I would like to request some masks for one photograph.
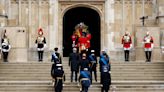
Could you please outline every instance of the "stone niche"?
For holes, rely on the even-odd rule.
[[[2,31],[1,29],[1,36],[3,35],[5,28],[6,30],[7,36],[9,39],[10,44],[11,46],[11,50],[10,50],[8,58],[9,62],[27,62],[27,33],[25,28],[23,27],[4,27]]]
[[[136,36],[135,40],[135,44],[136,48],[135,47],[136,56],[136,60],[146,60],[145,58],[144,47],[143,49],[144,44],[142,43],[143,41],[143,39],[147,31],[149,31],[151,36],[153,36],[154,42],[154,48],[152,52],[152,60],[153,62],[158,61],[162,59],[162,55],[160,45],[160,28],[158,27],[136,27],[135,34],[135,38]]]

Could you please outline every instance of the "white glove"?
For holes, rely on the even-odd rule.
[[[154,44],[151,44],[151,48],[153,49],[154,48]]]
[[[35,44],[35,48],[37,48],[37,44]]]
[[[44,47],[47,47],[46,43],[45,45],[44,43]]]
[[[132,44],[130,44],[130,49],[132,49]]]
[[[122,48],[124,48],[124,44],[122,44]]]

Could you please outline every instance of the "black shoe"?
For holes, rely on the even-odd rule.
[[[146,60],[146,62],[151,62],[148,60]]]

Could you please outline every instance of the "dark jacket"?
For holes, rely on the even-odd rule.
[[[52,62],[53,62],[57,64],[62,64],[62,61],[60,53],[56,52],[52,53],[51,63]],[[52,54],[54,54],[58,57],[56,57]]]
[[[94,55],[89,55],[88,59],[90,63],[90,69],[94,71],[96,71],[97,61],[97,57]]]
[[[103,69],[105,65],[106,66],[107,66],[109,72],[110,70],[109,57],[107,57],[109,56],[105,57],[102,55],[101,54],[99,63],[100,65],[100,72],[103,72],[105,70]],[[106,64],[104,64],[105,61]],[[104,63],[103,61],[104,58]]]
[[[89,60],[87,59],[81,59],[79,63],[80,69],[81,70],[85,69],[83,68],[88,68],[89,70]]]
[[[71,53],[69,57],[69,66],[71,67],[71,71],[77,71],[78,73],[79,69],[79,65],[80,55],[77,53]]]
[[[102,78],[102,81],[103,89],[108,90],[110,89],[111,81],[111,76],[109,72],[105,72],[101,73],[102,75],[101,74]]]

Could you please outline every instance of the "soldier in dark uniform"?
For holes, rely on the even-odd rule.
[[[101,73],[100,78],[101,78],[100,82],[102,85],[102,78],[103,80],[102,76],[103,78],[102,73],[105,69],[106,70],[110,71],[110,64],[109,57],[105,51],[102,51],[102,54],[100,56],[100,62],[99,60],[100,67],[100,71]]]
[[[89,70],[89,59],[88,61],[86,53],[83,53],[81,59],[79,63],[80,69],[81,72],[84,68],[88,68]]]
[[[90,87],[91,83],[90,79],[91,81],[90,71],[89,73],[88,68],[84,68],[84,70],[80,71],[79,81],[80,81],[82,88],[81,92],[88,92],[88,88]]]
[[[8,40],[6,33],[6,30],[5,30],[4,34],[4,38],[3,36],[1,43],[2,41],[2,48],[3,58],[4,62],[8,62],[8,52],[9,52],[11,47],[9,42],[9,38]]]
[[[89,55],[88,59],[90,63],[90,67],[91,77],[91,84],[92,82],[92,72],[94,72],[95,80],[97,83],[97,69],[96,71],[97,65],[97,58],[95,54],[95,51],[93,50],[91,50],[91,54]]]
[[[75,73],[75,82],[77,82],[77,75],[79,71],[79,64],[80,56],[77,52],[77,49],[75,48],[73,48],[73,53],[70,54],[69,59],[69,65],[71,68],[71,83],[73,80],[73,73]]]
[[[62,92],[63,88],[63,81],[65,81],[65,77],[64,72],[62,65],[63,64],[58,64],[54,65],[53,63],[51,70],[51,75],[55,81],[55,85],[54,86],[55,92]]]
[[[101,79],[100,82],[102,85],[102,87],[101,92],[105,92],[103,91],[107,92],[109,92],[107,91],[111,88],[109,87],[111,84],[111,77],[109,71],[110,73],[110,62],[109,57],[105,51],[102,51],[102,55],[101,53],[99,64],[100,62],[100,68],[101,76],[100,74]]]
[[[101,92],[105,92],[103,91],[108,92],[110,90],[111,80],[111,76],[109,71],[105,70],[102,72],[101,73],[102,77],[103,75],[102,80],[102,85]]]
[[[58,48],[54,48],[54,52],[52,54],[51,62],[54,62],[56,64],[62,64],[62,61],[60,53],[58,53]]]
[[[46,46],[46,39],[43,35],[43,30],[40,28],[38,31],[38,35],[39,35],[36,40],[35,43],[37,47],[38,53],[38,61],[43,61],[43,55],[44,49]]]

